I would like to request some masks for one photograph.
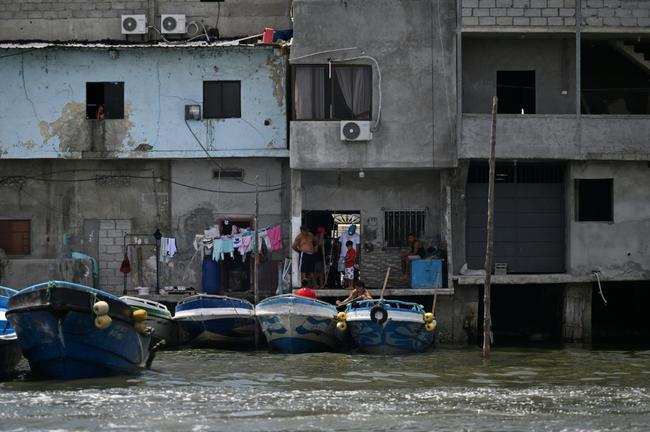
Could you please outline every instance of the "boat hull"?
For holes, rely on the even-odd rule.
[[[371,354],[399,354],[424,352],[430,348],[433,342],[433,332],[426,330],[423,317],[423,310],[409,310],[391,307],[391,301],[384,305],[387,315],[385,322],[376,322],[371,319],[371,310],[377,303],[366,302],[366,304],[359,307],[349,307],[346,313],[346,318],[353,340],[360,351]]]
[[[252,348],[254,343],[256,324],[253,305],[244,300],[221,296],[201,294],[189,297],[178,303],[174,319],[180,326],[185,338],[190,345],[223,348]]]
[[[345,342],[337,335],[336,322],[337,311],[335,307],[326,303],[315,300],[292,295],[282,295],[267,299],[259,303],[256,308],[256,315],[269,346],[274,350],[284,353],[298,353],[336,351],[345,346]]]
[[[18,291],[6,287],[0,286],[0,375],[4,376],[12,374],[22,357],[21,350],[17,340],[16,332],[6,318],[6,312],[8,305],[9,298]]]
[[[130,307],[115,296],[88,287],[64,282],[57,282],[53,284],[40,284],[22,291],[11,298],[6,316],[16,330],[19,344],[33,372],[44,377],[56,379],[69,379],[90,378],[137,373],[146,362],[149,355],[150,334],[136,331]],[[95,326],[95,317],[91,306],[95,300],[107,301],[112,322],[108,328],[100,329]]]
[[[124,301],[133,309],[144,309],[147,313],[147,320],[145,320],[145,325],[153,330],[152,335],[152,344],[154,345],[163,340],[165,341],[164,347],[170,347],[178,344],[178,333],[176,325],[172,319],[172,316],[167,307],[160,303],[136,297],[126,296],[119,297]]]

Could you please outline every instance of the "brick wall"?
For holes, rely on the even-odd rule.
[[[583,0],[582,5],[582,23],[587,26],[604,27],[645,27],[650,26],[650,1],[646,0]]]
[[[123,275],[119,270],[124,256],[123,251],[123,237],[125,232],[131,232],[131,221],[122,219],[106,219],[100,220],[99,231],[99,256],[98,260],[100,269],[99,275],[100,283],[100,289],[116,294],[121,294],[123,287]]]
[[[462,0],[462,22],[463,26],[570,26],[575,26],[575,12],[576,0]]]

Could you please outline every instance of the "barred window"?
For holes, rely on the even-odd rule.
[[[385,210],[385,226],[384,224],[386,246],[391,247],[404,247],[408,246],[407,237],[409,233],[413,233],[419,237],[425,233],[425,209],[395,209],[395,210]]]

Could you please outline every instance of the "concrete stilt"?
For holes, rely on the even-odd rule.
[[[300,170],[292,169],[291,172],[291,235],[290,242],[292,242],[299,233],[302,219],[302,188],[301,184],[302,178],[302,173]],[[292,287],[300,287],[299,257],[299,254],[292,250],[291,252],[292,260]]]
[[[592,286],[588,283],[581,284],[566,284],[563,297],[563,322],[562,329],[563,341],[566,343],[591,343],[592,333]]]

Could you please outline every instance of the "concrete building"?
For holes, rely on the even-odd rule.
[[[0,19],[0,73],[4,79],[0,85],[0,186],[2,193],[0,224],[2,235],[1,283],[18,288],[55,277],[85,282],[115,293],[138,286],[190,286],[201,289],[201,262],[193,247],[194,236],[215,224],[254,225],[256,183],[259,194],[259,225],[266,226],[288,220],[287,170],[288,166],[286,68],[288,51],[276,45],[257,45],[258,36],[241,41],[235,39],[260,34],[265,27],[290,28],[289,2],[242,2],[237,9],[230,4],[196,2],[63,2],[59,3],[6,2]],[[229,290],[246,291],[251,287],[250,261],[223,264],[222,286]],[[166,237],[175,237],[178,251],[174,259],[157,265],[154,249],[156,228]],[[275,252],[261,267],[261,288],[275,290],[277,267],[285,252]],[[187,15],[186,32],[160,34],[160,16],[168,13]],[[143,14],[152,25],[139,34],[122,34],[123,14]],[[119,270],[126,251],[132,264],[127,278]],[[95,259],[95,264],[78,261],[79,253]]]

